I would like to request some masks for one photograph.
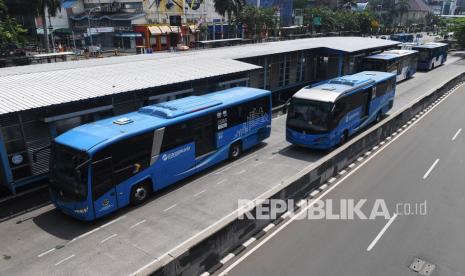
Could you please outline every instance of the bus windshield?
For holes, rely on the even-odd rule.
[[[292,129],[299,131],[309,131],[315,133],[328,131],[329,120],[331,108],[332,104],[324,102],[315,101],[303,99],[293,98],[291,101],[289,108],[289,112],[287,118],[287,125]]]
[[[50,186],[61,199],[66,199],[80,201],[86,200],[87,196],[87,176],[89,159],[87,154],[85,153],[57,143],[52,143],[52,151],[50,169]]]

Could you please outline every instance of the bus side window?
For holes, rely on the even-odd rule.
[[[135,174],[147,168],[150,163],[153,140],[153,131],[133,137],[116,143],[110,146],[113,159],[114,173],[114,181],[116,185],[131,177]]]
[[[181,123],[175,124],[166,127],[160,152],[165,152],[180,146],[193,142],[194,139],[191,127],[185,122]]]

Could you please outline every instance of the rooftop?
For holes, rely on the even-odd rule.
[[[313,87],[309,86],[302,89],[293,96],[300,99],[305,99],[310,100],[326,102],[335,102],[340,96],[357,88],[362,87],[374,82],[380,82],[391,77],[395,76],[395,74],[383,72],[368,71],[364,71],[353,75],[336,78],[331,80],[327,83],[323,84]]]
[[[156,128],[163,127],[170,123],[175,123],[186,118],[193,113],[202,112],[208,112],[214,110],[219,105],[226,106],[230,104],[267,95],[269,92],[265,90],[245,87],[237,87],[201,96],[193,96],[175,100],[161,104],[152,105],[141,108],[139,111],[129,113],[82,125],[75,128],[57,137],[57,142],[65,144],[80,150],[89,150],[99,144],[108,140],[117,140],[124,136],[145,131]],[[160,113],[152,113],[153,110],[171,110],[170,114],[175,116],[158,116]]]
[[[419,51],[411,50],[387,50],[389,51],[385,51],[379,54],[377,54],[366,57],[368,59],[376,59],[387,60],[394,59],[400,57],[417,53]]]
[[[51,71],[42,71],[25,74],[12,75],[0,77],[0,86],[3,90],[0,94],[0,114],[65,103],[120,93],[145,89],[190,81],[259,69],[261,67],[238,61],[198,56],[176,56],[171,58],[161,59],[142,60],[133,62],[108,64],[100,66],[94,66],[83,68],[73,68]],[[199,64],[203,65],[201,70]]]
[[[7,113],[37,108],[132,91],[150,88],[230,74],[255,70],[262,67],[238,61],[238,59],[312,49],[328,49],[334,52],[351,53],[376,49],[385,49],[399,44],[399,42],[379,39],[356,37],[324,37],[234,46],[230,47],[182,52],[172,52],[76,61],[4,68],[0,69],[0,87],[9,93],[0,93],[0,115]]]

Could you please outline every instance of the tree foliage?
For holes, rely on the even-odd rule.
[[[253,6],[246,6],[242,11],[237,17],[236,20],[238,24],[243,24],[246,29],[248,34],[256,38],[261,38],[266,35],[275,34],[278,26],[278,20],[276,17],[275,9],[271,8],[260,8]]]
[[[377,25],[378,19],[372,11],[354,11],[347,9],[343,9],[334,11],[325,7],[317,7],[315,8],[310,8],[305,10],[304,19],[304,25],[311,26],[318,32],[350,31],[360,32],[366,34],[376,31]],[[314,25],[315,18],[320,18],[317,21],[321,22],[321,25]]]
[[[224,17],[225,16],[227,16],[229,22],[230,22],[241,13],[245,5],[245,0],[214,0],[214,7],[217,13]]]
[[[5,53],[10,49],[15,48],[20,46],[24,43],[24,39],[23,35],[25,34],[26,30],[19,25],[16,21],[9,16],[7,8],[3,0],[0,0],[0,55]]]
[[[454,32],[454,37],[457,41],[457,42],[460,46],[465,47],[465,18],[457,18],[453,20],[452,20],[450,24],[450,31]]]

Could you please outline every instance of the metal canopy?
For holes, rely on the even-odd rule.
[[[82,100],[94,98],[126,92],[152,88],[184,82],[259,69],[261,67],[238,61],[212,58],[206,58],[198,56],[181,56],[166,59],[141,61],[84,68],[41,72],[0,77],[0,114],[8,113]]]

